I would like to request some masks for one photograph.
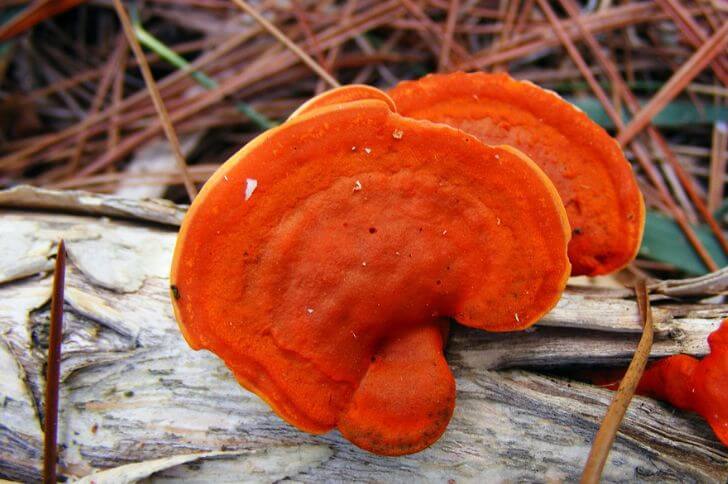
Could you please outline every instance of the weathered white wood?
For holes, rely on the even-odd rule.
[[[335,431],[320,437],[301,433],[280,420],[258,398],[239,387],[221,362],[211,354],[191,351],[182,340],[170,310],[167,273],[176,228],[86,216],[0,209],[0,229],[16,246],[48,259],[57,238],[65,238],[71,255],[67,278],[59,437],[62,468],[66,475],[80,477],[127,464],[144,463],[94,475],[94,482],[128,482],[144,478],[153,480],[194,479],[200,482],[291,479],[301,481],[446,480],[468,481],[577,479],[597,427],[612,394],[607,390],[534,373],[543,369],[575,364],[627,362],[635,346],[639,330],[633,301],[594,291],[571,291],[543,325],[527,332],[500,335],[455,327],[446,353],[458,381],[457,409],[448,430],[436,444],[417,455],[399,458],[380,458],[354,448]],[[43,267],[40,275],[4,279],[0,293],[0,477],[27,480],[38,479],[41,437],[39,418],[48,321],[49,275]],[[698,418],[645,398],[637,398],[630,409],[605,470],[605,481],[725,481],[728,477],[728,451],[716,441],[707,425]],[[683,352],[700,355],[707,351],[705,338],[728,313],[724,306],[704,304],[686,307],[674,305],[657,308],[661,321],[652,356]],[[158,218],[154,201],[140,208],[124,200],[125,218],[143,210],[146,221]],[[87,202],[59,197],[76,211]],[[33,230],[11,230],[19,224],[32,224]],[[107,216],[106,205],[90,202]]]
[[[679,297],[702,295],[708,295],[712,294],[717,295],[725,294],[728,287],[728,267],[724,267],[718,271],[699,277],[688,280],[665,280],[654,283],[651,287],[652,291],[657,291],[667,295]]]
[[[0,207],[43,208],[70,213],[77,212],[88,214],[111,216],[142,220],[171,225],[179,225],[184,215],[186,208],[163,199],[150,199],[142,200],[121,198],[116,196],[95,194],[76,190],[61,191],[49,190],[27,186],[19,186],[0,192]]]
[[[571,327],[581,329],[634,333],[641,333],[641,327],[638,322],[639,316],[635,301],[617,298],[606,298],[602,296],[597,297],[569,291],[557,304],[558,305],[537,324],[541,326],[564,327]],[[652,312],[657,332],[664,332],[670,329],[669,321],[671,317],[670,312],[655,307]]]
[[[221,451],[179,455],[124,465],[90,474],[76,481],[79,484],[122,484],[136,482],[151,477],[153,482],[175,482],[181,479],[197,483],[222,482],[244,483],[251,482],[271,482],[281,480],[293,475],[297,475],[322,464],[333,456],[332,450],[326,445],[298,445],[286,447],[269,447],[261,450]],[[192,464],[193,473],[183,464]]]

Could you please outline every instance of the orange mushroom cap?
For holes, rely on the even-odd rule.
[[[673,406],[685,410],[692,410],[694,397],[692,390],[693,374],[699,362],[695,357],[680,354],[661,359],[649,365],[638,385],[635,393],[657,399],[669,401]],[[618,389],[618,382],[610,386],[613,390]]]
[[[208,349],[222,358],[242,385],[260,395],[283,418],[302,430],[319,434],[338,426],[343,435],[362,448],[387,456],[413,453],[433,443],[445,429],[454,409],[455,384],[442,353],[447,316],[466,325],[494,331],[520,330],[531,325],[556,304],[571,270],[566,251],[570,234],[566,214],[554,186],[535,164],[515,150],[486,146],[468,134],[445,126],[398,116],[381,100],[364,100],[313,110],[259,136],[227,161],[205,185],[184,220],[174,254],[171,279],[174,311],[186,340],[195,349]]]
[[[710,354],[703,358],[697,366],[693,375],[694,386],[697,399],[694,409],[705,418],[712,428],[718,438],[724,445],[728,446],[728,319],[725,319],[718,329],[709,336],[708,341],[711,350]]]
[[[637,393],[668,402],[678,408],[699,413],[708,422],[718,438],[724,445],[728,446],[728,319],[726,319],[717,330],[709,336],[708,341],[711,350],[710,354],[700,360],[687,355],[674,355],[657,361],[646,370],[637,388]]]
[[[644,223],[644,204],[631,169],[616,141],[582,112],[555,94],[529,82],[517,81],[504,74],[458,73],[428,75],[416,81],[401,82],[389,92],[401,115],[449,124],[474,135],[487,144],[507,144],[519,149],[534,160],[552,180],[563,200],[573,232],[569,248],[573,275],[596,275],[610,273],[623,267],[634,258],[640,245]]]

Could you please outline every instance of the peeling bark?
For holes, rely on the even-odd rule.
[[[362,452],[334,432],[319,437],[301,433],[277,418],[259,398],[240,388],[223,364],[210,353],[191,351],[181,337],[171,312],[167,272],[182,208],[155,201],[138,202],[77,192],[52,192],[21,188],[0,195],[0,221],[0,477],[26,481],[39,479],[40,464],[43,369],[47,347],[51,259],[56,241],[63,236],[69,248],[59,424],[61,473],[90,482],[191,479],[209,481],[278,480],[288,478],[301,481],[524,480],[577,479],[611,395],[607,390],[535,373],[543,368],[628,362],[636,345],[640,330],[635,302],[622,291],[571,289],[540,325],[525,333],[495,334],[455,327],[446,352],[459,386],[455,414],[445,435],[429,449],[408,457],[383,458]],[[701,419],[639,396],[630,407],[605,469],[604,481],[727,481],[728,453]],[[681,352],[701,356],[707,352],[706,337],[728,313],[726,305],[694,302],[688,305],[658,295],[654,357]],[[663,283],[660,292],[696,296],[726,292],[724,275],[690,283]]]

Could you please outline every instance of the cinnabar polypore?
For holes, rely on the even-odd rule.
[[[400,115],[449,124],[474,135],[487,144],[507,144],[519,149],[531,158],[545,171],[556,187],[566,208],[573,233],[569,248],[573,275],[598,275],[613,272],[625,266],[634,258],[640,245],[644,223],[644,204],[633,173],[616,141],[585,114],[555,94],[529,82],[517,81],[505,74],[459,73],[428,75],[416,81],[401,82],[389,92]]]
[[[728,446],[728,319],[726,319],[717,330],[707,337],[711,353],[700,360],[688,355],[674,355],[657,361],[646,370],[639,383],[636,393],[668,402],[678,408],[699,413],[710,425],[718,438],[724,445]]]
[[[380,100],[364,100],[315,109],[259,136],[231,158],[207,182],[187,213],[176,245],[171,276],[174,309],[183,334],[193,349],[208,349],[222,358],[241,384],[263,398],[281,417],[302,430],[320,434],[336,427],[354,444],[378,454],[397,455],[419,451],[437,440],[447,426],[454,408],[455,384],[442,352],[448,316],[467,326],[493,331],[512,331],[528,327],[556,304],[570,273],[567,249],[570,232],[564,208],[552,183],[532,161],[512,148],[486,146],[470,135],[447,126],[402,117]]]

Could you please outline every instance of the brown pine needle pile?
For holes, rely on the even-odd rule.
[[[297,0],[286,3],[258,0],[146,0],[142,2],[32,1],[0,1],[0,189],[22,184],[61,189],[80,189],[135,197],[154,196],[185,203],[224,159],[260,132],[275,125],[311,95],[338,84],[365,83],[382,88],[435,71],[474,70],[503,71],[559,92],[616,135],[633,164],[649,209],[644,246],[625,277],[698,275],[722,267],[727,263],[728,242],[723,234],[728,206],[724,199],[728,120],[728,5],[700,0],[647,0],[636,2],[579,2],[572,0],[465,1],[461,0]],[[119,15],[126,17],[127,28],[123,30]]]

